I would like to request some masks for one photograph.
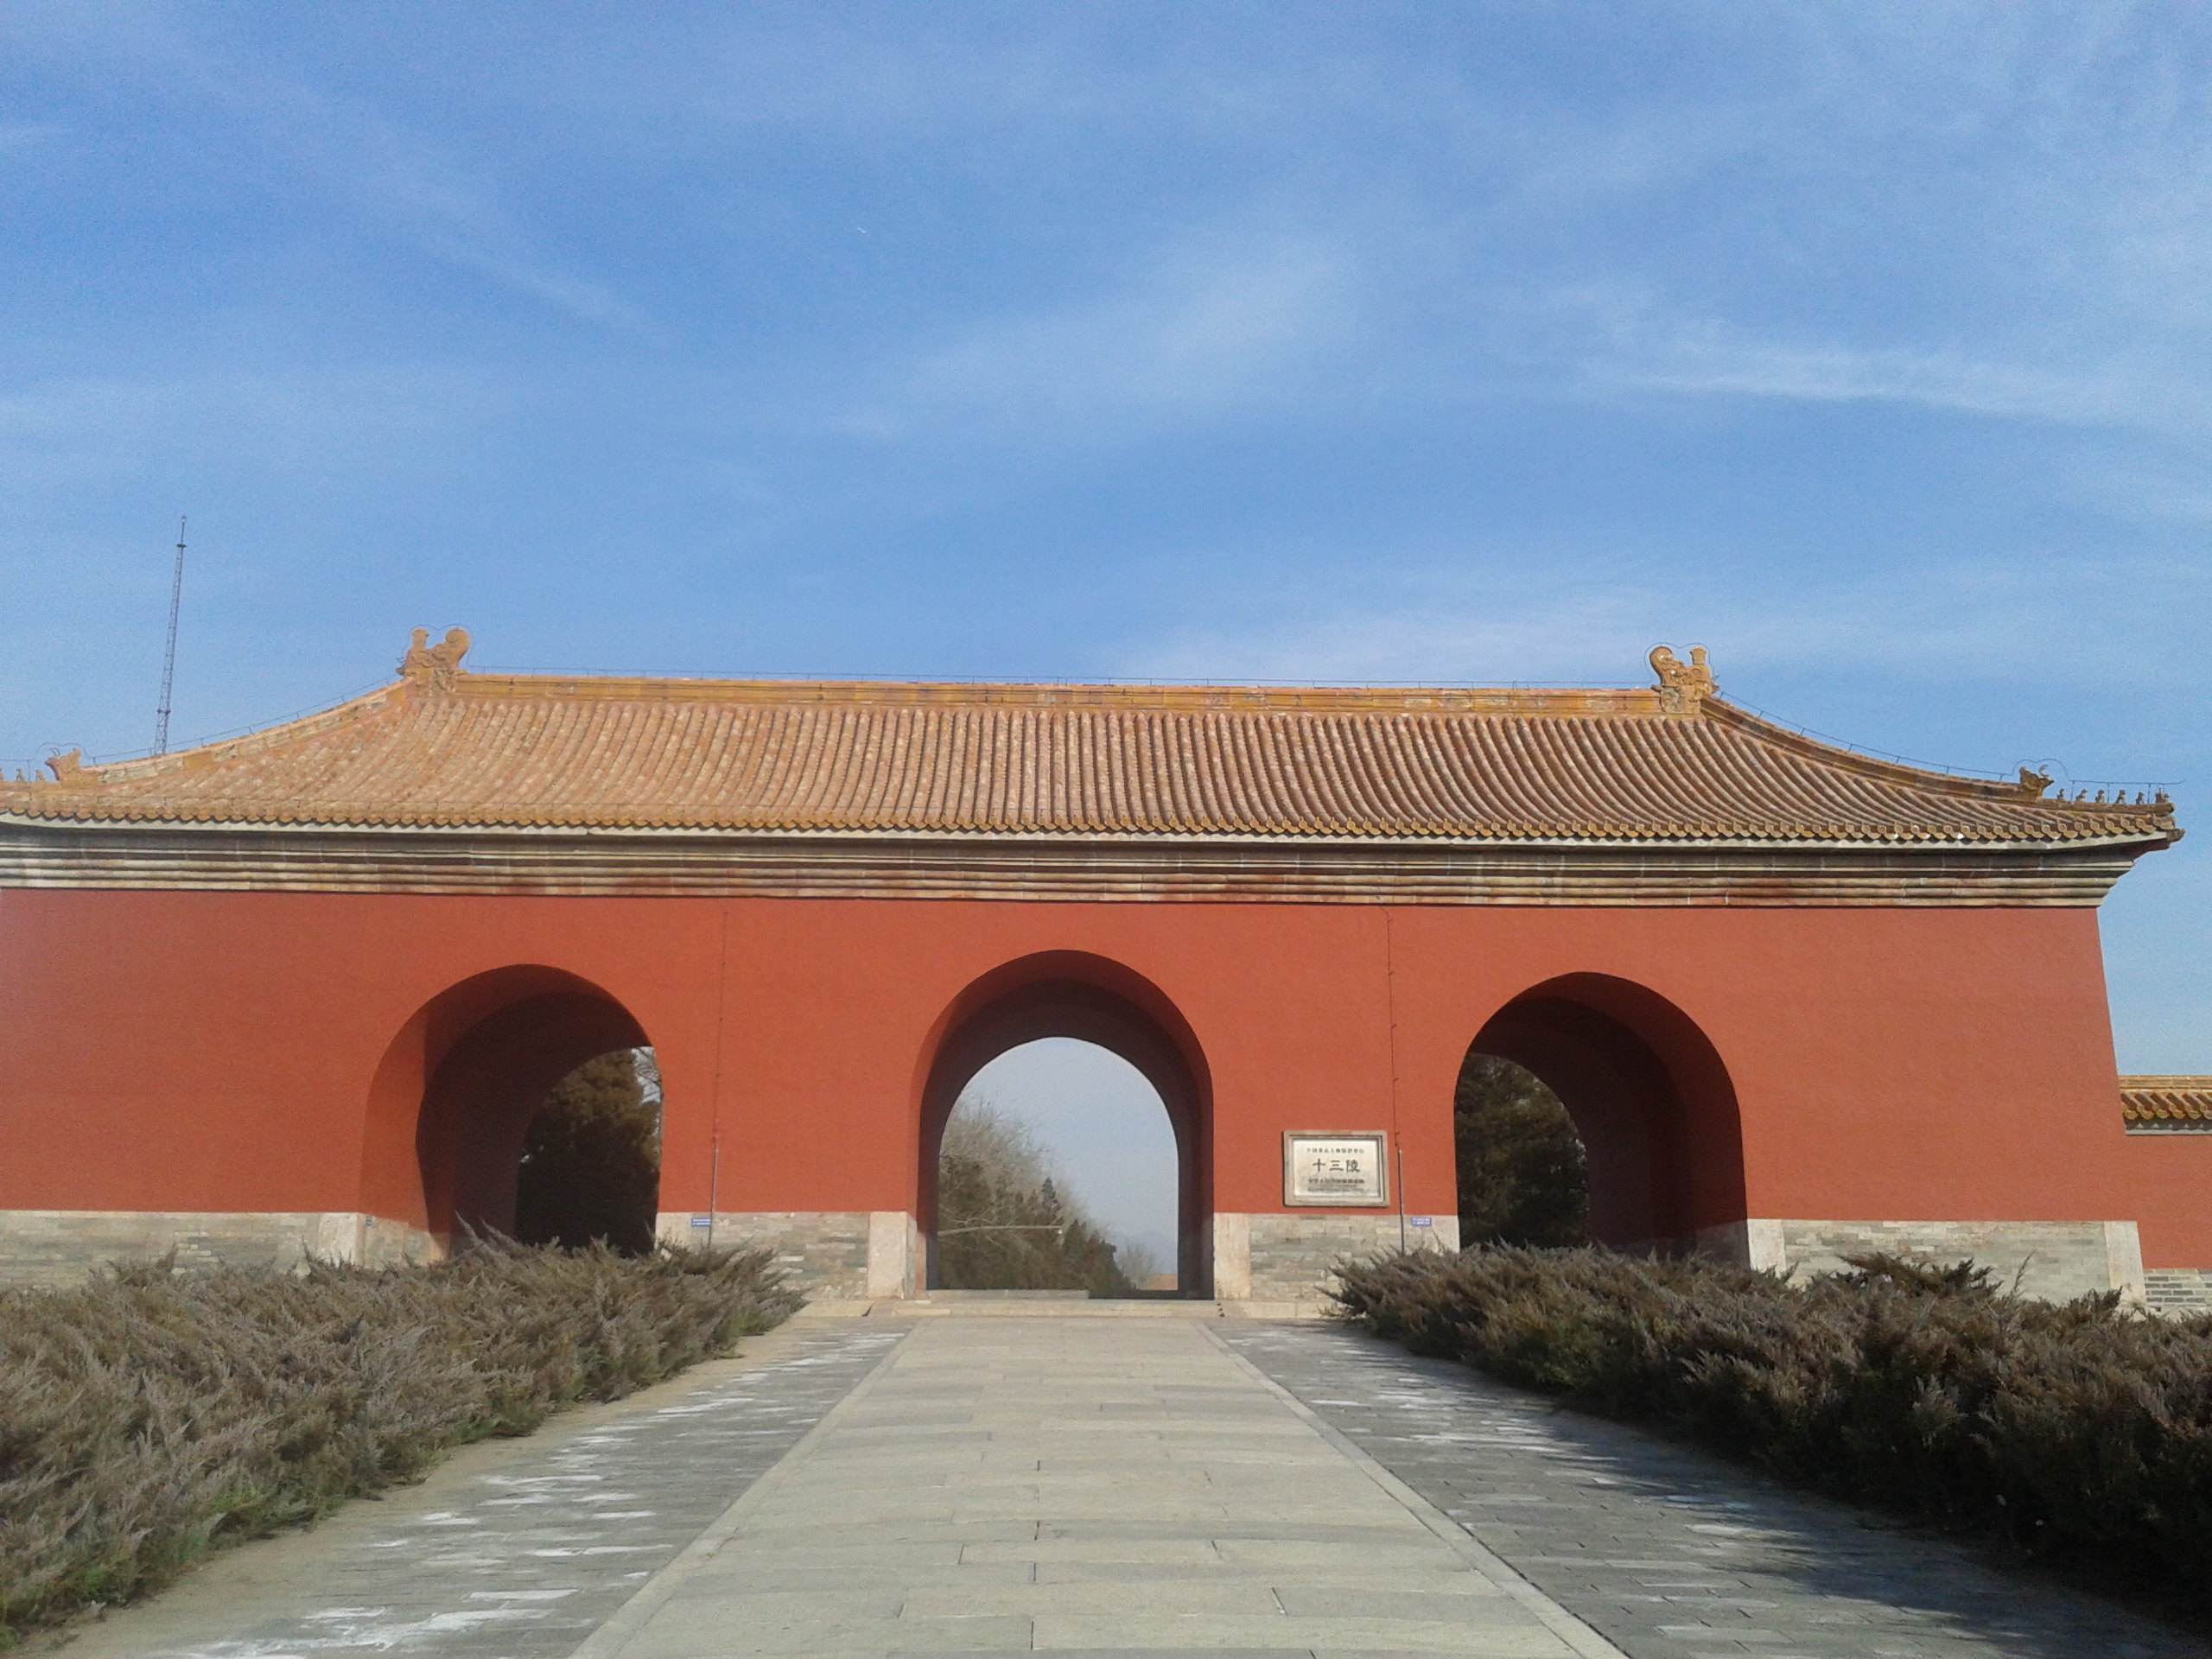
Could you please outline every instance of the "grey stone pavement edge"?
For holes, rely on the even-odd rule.
[[[76,1629],[65,1651],[85,1659],[270,1659],[371,1653],[531,1659],[702,1659],[719,1655],[1001,1652],[1497,1656],[2009,1656],[2204,1654],[2206,1646],[2106,1604],[1992,1569],[1961,1549],[1862,1525],[1854,1512],[1789,1493],[1694,1450],[1583,1418],[1332,1325],[1175,1318],[902,1317],[800,1319],[722,1361],[626,1401],[563,1416],[534,1437],[467,1449],[417,1487],[346,1509],[319,1527],[222,1556],[164,1596]]]
[[[1447,1361],[1414,1357],[1395,1345],[1334,1325],[1224,1327],[1227,1344],[1543,1590],[1637,1659],[1702,1659],[1702,1656],[2018,1656],[2022,1659],[2120,1659],[2212,1653],[2212,1643],[2103,1599],[1993,1562],[1978,1550],[1790,1488],[1689,1445],[1565,1409]]]

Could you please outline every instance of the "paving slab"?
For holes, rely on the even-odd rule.
[[[1573,1659],[1573,1649],[1519,1607],[1508,1607],[1495,1623],[1461,1619],[1446,1621],[1294,1617],[1281,1612],[1267,1617],[1202,1615],[1186,1617],[1127,1611],[1109,1616],[1054,1615],[1035,1620],[1034,1645],[1039,1650],[1091,1648],[1115,1642],[1160,1652],[1185,1652],[1278,1643],[1309,1651],[1341,1645],[1378,1653],[1448,1653],[1488,1659]]]

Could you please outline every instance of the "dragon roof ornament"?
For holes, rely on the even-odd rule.
[[[98,769],[84,764],[82,747],[73,747],[67,751],[59,751],[48,756],[45,764],[53,774],[54,781],[57,785],[82,787],[96,785],[101,780]]]
[[[1662,711],[1670,714],[1695,714],[1707,698],[1716,696],[1718,689],[1707,662],[1707,652],[1704,646],[1691,646],[1689,660],[1686,663],[1677,657],[1671,648],[1662,644],[1652,648],[1648,661],[1659,679],[1657,686]]]
[[[398,665],[399,677],[408,683],[432,689],[445,689],[461,671],[461,664],[470,646],[470,635],[463,627],[449,626],[442,642],[435,645],[428,643],[429,630],[418,626],[412,631],[412,641]]]

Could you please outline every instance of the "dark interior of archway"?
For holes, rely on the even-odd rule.
[[[1566,1107],[1538,1076],[1512,1060],[1471,1051],[1463,1065],[1455,1091],[1454,1122],[1459,1237],[1463,1245],[1497,1244],[1563,1249],[1591,1243],[1589,1178],[1586,1149]]]
[[[1160,1094],[1134,1065],[1098,1044],[1050,1037],[1014,1047],[986,1065],[962,1091],[944,1126],[938,1161],[932,1283],[938,1289],[1082,1290],[1097,1297],[1175,1292],[1179,1173],[1173,1126]]]
[[[1560,1129],[1562,1116],[1579,1147],[1586,1205],[1580,1227],[1586,1238],[1623,1249],[1668,1249],[1687,1241],[1695,1232],[1691,1200],[1692,1132],[1675,1080],[1651,1046],[1614,1016],[1571,997],[1531,994],[1501,1009],[1478,1036],[1460,1081],[1463,1102],[1471,1089],[1521,1094],[1521,1103],[1506,1109],[1519,1137],[1517,1175],[1532,1192],[1547,1189],[1558,1202],[1542,1206],[1543,1230],[1516,1217],[1528,1243],[1573,1243],[1573,1217],[1567,1165],[1573,1160]],[[1466,1243],[1478,1242],[1482,1212],[1477,1209],[1477,1230],[1462,1232]],[[1469,1178],[1468,1158],[1462,1151],[1462,1182]]]
[[[646,1047],[645,1034],[626,1009],[595,994],[561,990],[522,998],[479,1020],[451,1043],[429,1077],[417,1124],[416,1148],[429,1230],[456,1245],[478,1230],[518,1236],[518,1207],[524,1152],[532,1125],[563,1079],[602,1056]]]
[[[658,1073],[651,1049],[623,1049],[595,1056],[557,1081],[525,1131],[517,1175],[514,1236],[524,1243],[577,1249],[601,1243],[626,1254],[647,1254],[653,1247],[658,1205],[661,1118]]]

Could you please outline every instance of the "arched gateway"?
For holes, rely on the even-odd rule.
[[[0,1109],[0,1273],[55,1273],[102,1254],[181,1244],[188,1255],[385,1259],[448,1248],[461,1225],[512,1215],[521,1129],[550,1081],[591,1054],[651,1042],[664,1084],[658,1226],[664,1237],[772,1242],[819,1295],[907,1296],[924,1275],[938,1140],[961,1085],[1000,1052],[1043,1035],[1098,1041],[1141,1070],[1167,1105],[1180,1154],[1180,1282],[1235,1300],[1306,1299],[1339,1254],[1455,1240],[1452,1093],[1470,1044],[1529,1068],[1559,1092],[1590,1150],[1594,1217],[1611,1243],[1720,1250],[1759,1265],[1817,1264],[1871,1243],[1992,1261],[2056,1294],[2212,1268],[2212,1137],[2122,1132],[2094,906],[2136,857],[2179,836],[2166,803],[2087,801],[1895,766],[1809,741],[1719,700],[1703,660],[1655,651],[1649,690],[1557,691],[732,682],[472,673],[458,630],[409,650],[396,683],[321,714],[221,744],[99,766],[59,756],[52,780],[0,785],[0,1044],[16,1058]]]
[[[940,1147],[953,1107],[964,1086],[992,1060],[1025,1044],[1051,1036],[1084,1039],[1116,1054],[1145,1077],[1166,1109],[1173,1132],[1178,1162],[1178,1282],[1195,1292],[1205,1289],[1209,1268],[1211,1080],[1203,1052],[1188,1023],[1160,989],[1121,964],[1085,953],[1051,951],[1022,958],[988,973],[964,989],[932,1033],[918,1105],[921,1127],[918,1219],[923,1241],[934,1236]],[[924,1249],[919,1279],[927,1283],[928,1250]]]

